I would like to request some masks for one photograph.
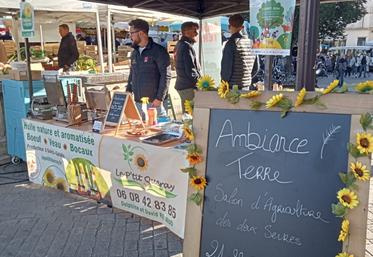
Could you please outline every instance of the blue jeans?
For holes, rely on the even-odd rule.
[[[167,116],[167,113],[163,103],[164,103],[163,101],[160,107],[157,107],[157,117],[163,116]],[[140,114],[143,120],[144,122],[145,120],[145,114],[142,109],[142,105],[144,104],[136,102],[136,106],[139,111]],[[152,107],[152,106],[151,102],[150,104],[147,104],[147,109]]]

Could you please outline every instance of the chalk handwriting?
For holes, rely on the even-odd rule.
[[[234,188],[232,192],[230,193],[226,193],[222,187],[223,187],[223,184],[219,183],[220,184],[217,184],[215,188],[216,190],[216,194],[214,198],[216,202],[224,202],[231,205],[235,205],[241,207],[242,209],[243,205],[243,201],[242,199],[237,197],[238,193],[238,188]]]
[[[264,134],[262,135],[251,130],[251,124],[249,121],[248,124],[247,133],[235,134],[233,130],[233,126],[231,120],[227,119],[224,123],[217,140],[216,139],[215,147],[218,148],[220,143],[223,144],[223,141],[228,140],[228,142],[231,146],[233,148],[237,146],[246,148],[252,151],[261,150],[273,153],[282,152],[294,154],[308,154],[309,150],[306,148],[308,144],[308,139],[295,137],[293,138],[287,138],[276,133],[270,135]]]
[[[291,181],[286,181],[280,180],[280,171],[276,170],[272,170],[272,168],[270,167],[259,166],[249,165],[246,169],[242,168],[241,160],[242,160],[254,153],[251,152],[237,159],[230,163],[226,164],[226,167],[230,166],[233,164],[237,163],[238,165],[238,175],[240,179],[252,180],[256,180],[267,181],[282,184],[287,184],[294,183]]]

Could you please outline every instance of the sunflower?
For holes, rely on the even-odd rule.
[[[203,75],[197,82],[197,86],[200,90],[204,91],[208,91],[212,89],[214,89],[215,83],[212,77],[208,75]]]
[[[357,197],[356,193],[347,188],[344,188],[337,192],[337,197],[339,200],[339,201],[343,206],[348,208],[351,209],[355,208],[359,203],[358,197]]]
[[[133,161],[136,166],[137,166],[140,171],[146,171],[148,167],[148,161],[145,156],[141,154],[137,154],[134,159]]]
[[[249,98],[247,99],[252,98],[262,95],[261,94],[263,93],[259,91],[251,91],[247,93],[245,93],[240,95],[240,97],[245,98]]]
[[[373,136],[369,133],[364,132],[360,133],[357,133],[356,141],[357,143],[357,148],[361,154],[363,154],[368,155],[368,154],[373,152]]]
[[[57,178],[55,183],[55,187],[60,190],[65,191],[67,192],[68,190],[67,184],[65,179],[61,178]]]
[[[341,226],[341,230],[338,238],[338,241],[345,241],[346,238],[349,232],[349,228],[350,224],[349,220],[345,219],[342,222]]]
[[[363,181],[368,181],[370,178],[370,173],[366,166],[361,163],[362,162],[357,161],[356,163],[352,163],[350,164],[350,168],[352,172],[356,179]]]
[[[56,177],[53,170],[51,168],[47,168],[45,171],[43,178],[43,181],[46,186],[48,186],[53,187],[55,183],[56,179]]]
[[[207,183],[206,179],[204,177],[200,176],[193,176],[190,180],[190,184],[197,190],[202,190],[206,187]]]
[[[329,84],[328,87],[323,90],[322,94],[325,95],[329,93],[335,89],[338,85],[339,84],[339,80],[335,80]]]
[[[353,257],[355,256],[351,254],[351,255],[345,252],[341,253],[339,253],[339,254],[335,256],[337,257]]]
[[[373,81],[368,81],[360,83],[355,86],[355,90],[361,93],[367,93],[373,90]]]
[[[193,115],[194,101],[192,101],[186,100],[184,103],[184,105],[186,113],[191,114],[189,115]]]
[[[272,99],[269,99],[266,103],[266,108],[270,108],[276,106],[283,98],[284,97],[283,94],[280,93],[280,94],[275,95],[270,98]]]
[[[195,165],[201,163],[203,160],[202,156],[199,153],[195,152],[191,152],[193,153],[188,153],[187,158],[188,162],[189,160],[190,165]]]
[[[183,129],[185,137],[188,141],[192,141],[194,138],[194,134],[191,128],[189,127],[191,126],[185,125],[184,124]]]
[[[142,97],[140,100],[142,104],[149,104],[149,97]]]
[[[303,103],[304,99],[304,98],[307,92],[305,88],[302,88],[302,89],[298,94],[296,99],[295,106],[296,107],[300,106]]]
[[[218,89],[218,94],[222,99],[226,98],[226,97],[229,92],[229,83],[223,80],[222,80],[220,85]]]

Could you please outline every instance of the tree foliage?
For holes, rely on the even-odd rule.
[[[363,18],[366,13],[366,9],[364,5],[368,0],[354,0],[356,1],[334,3],[322,4],[320,6],[319,33],[319,39],[323,40],[327,38],[336,39],[342,38],[344,35],[346,27],[348,24],[356,22],[362,18]],[[298,40],[299,18],[299,7],[297,7],[295,13],[294,21],[293,38],[293,42]]]

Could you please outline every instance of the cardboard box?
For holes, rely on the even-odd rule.
[[[28,80],[27,73],[27,71],[10,70],[10,76],[12,80],[18,80],[22,81],[24,80]],[[41,72],[42,71],[31,71],[32,79],[33,80],[40,80],[42,79]]]

